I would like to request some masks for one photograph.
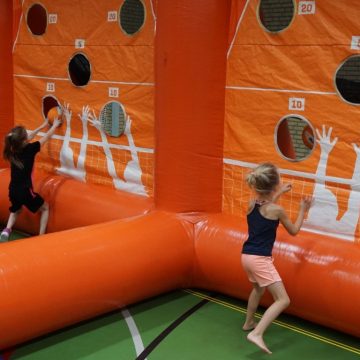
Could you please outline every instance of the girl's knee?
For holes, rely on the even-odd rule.
[[[285,308],[289,307],[291,302],[289,297],[286,295],[279,299],[279,300],[282,304],[284,308]]]

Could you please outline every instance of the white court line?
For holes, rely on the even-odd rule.
[[[311,173],[292,170],[284,169],[279,168],[280,175],[281,174],[290,175],[292,176],[305,178],[314,180],[318,180],[319,179],[315,174]],[[254,168],[260,164],[230,159],[224,157],[223,162],[226,164],[242,167],[249,168]],[[320,180],[323,180],[339,184],[354,185],[354,182],[350,179],[339,178],[339,177],[326,176]]]
[[[144,345],[137,327],[135,322],[129,311],[125,308],[121,310],[122,315],[126,322],[132,337],[135,347],[137,357],[138,356],[145,350]]]
[[[139,147],[133,147],[131,148],[130,146],[113,144],[109,144],[110,149],[111,148],[130,151],[135,150],[140,153],[147,153],[152,154],[154,153],[154,149]],[[96,141],[88,140],[87,143],[88,145],[92,145],[100,147],[103,147],[103,143],[98,141]],[[81,143],[81,139],[70,137],[70,142],[79,143]],[[54,135],[50,138],[54,138],[60,140],[64,140],[64,136],[58,135]],[[44,136],[46,134],[43,132],[39,132],[38,135]]]
[[[238,90],[255,91],[261,91],[278,92],[299,93],[311,94],[326,95],[337,95],[337,93],[335,92],[325,92],[321,91],[305,90],[297,90],[285,89],[265,88],[250,87],[232,86],[226,86],[226,89]]]
[[[97,80],[91,80],[90,83],[101,83],[112,84],[133,85],[148,86],[152,86],[156,85],[154,83],[146,82],[129,82],[117,81]],[[27,78],[32,78],[50,80],[66,81],[70,81],[69,78],[50,77],[46,76],[40,76],[21,74],[14,74],[14,77]]]
[[[241,15],[237,24],[236,30],[233,38],[227,53],[227,58],[229,58],[230,54],[234,44],[240,25],[241,22],[243,18],[250,0],[247,0],[247,1],[244,7]]]

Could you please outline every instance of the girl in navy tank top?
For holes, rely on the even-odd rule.
[[[296,235],[301,227],[306,213],[310,207],[312,201],[311,197],[305,197],[301,200],[299,212],[296,221],[292,223],[284,209],[276,203],[281,194],[291,189],[290,184],[281,184],[277,168],[272,163],[263,163],[255,168],[247,177],[247,183],[255,193],[255,199],[249,203],[247,218],[249,236],[243,246],[241,259],[243,267],[248,276],[249,280],[254,286],[248,300],[246,319],[242,329],[249,332],[246,338],[265,352],[271,354],[263,339],[263,334],[271,323],[289,305],[290,301],[282,281],[273,263],[272,252],[278,226],[280,222],[291,235]],[[255,322],[254,316],[262,296],[267,288],[274,298],[273,304],[266,310],[259,323]]]

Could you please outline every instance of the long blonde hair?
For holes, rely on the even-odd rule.
[[[272,192],[280,182],[280,177],[276,166],[271,163],[262,163],[255,168],[247,175],[246,180],[249,186],[257,193],[266,195]]]

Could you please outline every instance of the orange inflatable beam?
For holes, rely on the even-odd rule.
[[[245,299],[250,291],[250,285],[241,267],[240,256],[241,248],[246,236],[246,227],[235,218],[222,215],[180,215],[158,211],[154,211],[149,214],[128,219],[114,221],[12,242],[2,245],[0,266],[1,278],[0,284],[2,311],[0,315],[0,349],[5,348],[52,331],[167,291],[187,287],[195,287],[213,290]],[[353,276],[359,272],[360,251],[356,252],[349,242],[339,247],[337,241],[330,242],[324,238],[305,233],[293,238],[280,231],[279,240],[274,250],[278,268],[283,277],[292,302],[288,312],[360,337],[360,330],[358,326],[360,293],[354,290],[360,288],[360,280]],[[265,299],[265,304],[269,304],[269,299]]]
[[[0,256],[0,283],[1,301],[0,324],[0,348],[2,349],[77,322],[174,289],[189,286],[191,277],[193,248],[190,225],[179,220],[175,214],[155,212],[130,220],[120,220],[62,232],[2,244]]]
[[[153,200],[149,198],[137,196],[129,193],[119,192],[107,187],[91,184],[83,183],[73,179],[62,176],[50,175],[37,171],[33,179],[35,191],[40,193],[50,205],[50,214],[47,231],[48,232],[60,231],[77,227],[90,225],[118,219],[127,218],[148,213],[153,207]],[[16,228],[32,234],[37,234],[39,229],[39,214],[35,215],[23,208],[23,212],[20,216],[16,224]],[[0,170],[0,199],[8,199],[8,186],[10,179],[10,173],[9,169]],[[9,213],[8,209],[11,204],[7,201],[0,201],[0,221],[5,224]]]
[[[155,106],[156,149],[155,156],[155,203],[158,208],[178,212],[204,211],[213,212],[221,211],[222,201],[223,152],[225,93],[226,59],[231,2],[222,0],[183,0],[175,5],[173,1],[160,1],[157,5],[157,30],[155,48],[156,91]]]
[[[0,47],[0,122],[0,137],[1,141],[13,125],[14,121],[13,112],[13,80],[12,53],[13,25],[12,21],[13,19],[13,14],[12,1],[5,0],[7,1],[0,1],[0,32],[1,36]],[[0,167],[6,164],[0,155]],[[0,150],[2,154],[2,146]]]
[[[283,228],[279,228],[277,241],[273,252],[276,264],[291,299],[291,304],[287,312],[309,320],[360,337],[359,321],[360,317],[360,279],[358,275],[360,271],[360,247],[354,247],[353,243],[340,240],[332,239],[302,231],[295,237],[289,236]],[[239,223],[239,218],[219,214],[205,217],[195,225],[195,260],[193,280],[192,286],[215,291],[244,299],[250,294],[251,286],[241,266],[240,260],[242,245],[247,237],[247,228],[245,223]],[[271,299],[269,295],[262,304],[268,305],[271,303]]]

